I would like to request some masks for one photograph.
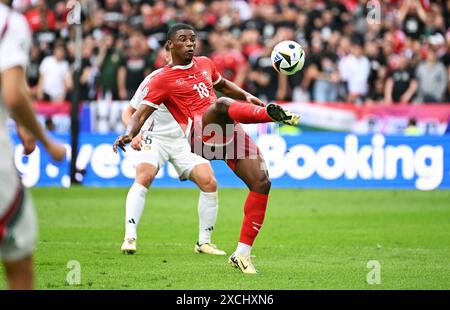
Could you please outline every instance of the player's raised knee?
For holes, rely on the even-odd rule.
[[[219,108],[225,108],[225,109],[233,103],[234,101],[233,99],[226,97],[221,97],[217,99],[216,104]]]
[[[212,109],[217,113],[227,113],[228,108],[231,104],[233,101],[232,99],[225,97],[221,97],[216,100],[216,102],[212,105]]]

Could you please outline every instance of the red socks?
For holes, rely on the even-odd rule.
[[[253,192],[249,192],[249,193],[244,206],[244,219],[242,225],[240,236],[240,242],[251,246],[253,245],[254,240],[258,234],[260,229],[262,226],[264,219],[267,206],[268,194],[264,194]]]
[[[252,246],[255,238],[256,238],[263,223],[267,206],[268,194],[264,194],[253,192],[249,192],[244,207],[244,217],[241,230],[239,242]],[[234,101],[228,108],[228,114],[230,118],[237,122],[246,124],[251,123],[262,123],[273,122],[272,118],[270,118],[266,111],[265,107],[258,106],[244,102],[238,102]]]
[[[244,124],[255,123],[262,123],[273,122],[272,118],[270,118],[266,111],[265,107],[258,106],[250,103],[244,102],[239,102],[235,101],[228,107],[228,113],[229,117],[233,120]]]

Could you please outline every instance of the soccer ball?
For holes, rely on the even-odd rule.
[[[282,41],[277,44],[272,51],[271,56],[272,64],[276,71],[282,73],[286,75],[292,75],[294,74],[303,68],[305,59],[305,53],[301,45],[294,41]]]

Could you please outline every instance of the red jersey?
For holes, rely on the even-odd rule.
[[[181,126],[183,130],[186,134],[191,126],[195,116],[202,115],[209,106],[217,100],[216,96],[213,89],[214,85],[220,82],[221,76],[213,62],[208,57],[194,57],[190,64],[183,66],[179,65],[175,66],[166,66],[162,69],[150,79],[147,85],[147,89],[144,88],[143,93],[147,92],[141,103],[157,108],[160,104],[164,103],[175,119]]]

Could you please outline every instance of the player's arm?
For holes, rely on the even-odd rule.
[[[21,141],[24,148],[23,154],[25,155],[29,155],[30,154],[35,150],[36,146],[36,138],[28,131],[17,123],[16,122],[16,127],[17,133]]]
[[[225,95],[226,96],[236,100],[241,100],[246,101],[253,104],[261,106],[265,106],[265,104],[258,98],[247,92],[234,83],[222,77],[214,86],[215,90],[219,91]]]
[[[135,112],[136,111],[135,107],[131,104],[130,104],[123,110],[122,115],[122,121],[125,127],[126,128],[132,116]],[[138,151],[141,150],[142,133],[132,139],[130,145],[133,149]]]
[[[45,133],[37,120],[31,103],[31,99],[29,95],[26,82],[24,69],[20,66],[14,66],[1,72],[1,86],[3,99],[5,103],[10,109],[12,118],[21,126],[22,126],[27,130],[35,137],[42,142],[43,145],[52,157],[54,159],[59,161],[63,159],[65,154],[65,148],[61,145],[52,141]]]
[[[125,145],[131,142],[134,137],[137,136],[145,122],[150,116],[166,98],[167,94],[167,88],[164,80],[153,77],[142,90],[138,97],[134,96],[130,102],[131,104],[137,100],[141,103],[138,105],[133,104],[137,109],[132,115],[127,125],[125,134],[119,136],[115,141],[113,145],[113,151],[117,153],[119,147],[125,152]]]
[[[114,152],[117,152],[117,149],[120,148],[125,152],[125,145],[131,142],[133,138],[137,135],[147,119],[147,118],[157,109],[153,107],[145,104],[141,104],[140,106],[131,117],[128,123],[125,134],[118,137],[114,143],[113,148]]]
[[[136,112],[136,109],[130,104],[129,103],[123,111],[122,114],[122,121],[124,126],[127,127],[130,119],[131,119],[132,115]]]

